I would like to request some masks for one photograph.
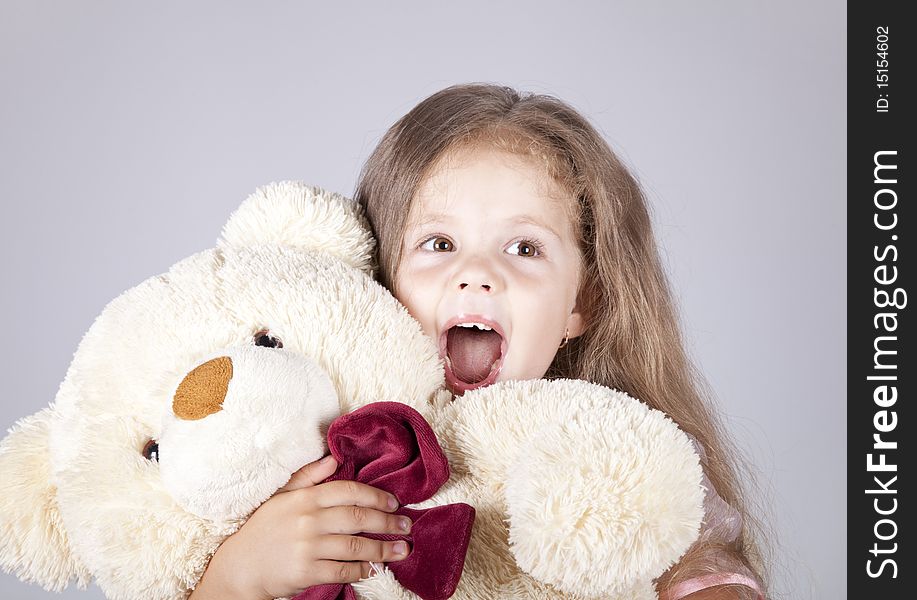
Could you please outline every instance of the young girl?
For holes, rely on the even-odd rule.
[[[661,599],[764,598],[760,559],[746,527],[748,520],[719,423],[702,398],[684,350],[671,297],[654,243],[646,203],[636,182],[590,124],[572,108],[552,97],[520,94],[508,88],[488,85],[460,85],[440,91],[419,104],[388,131],[363,168],[355,197],[366,209],[378,241],[379,278],[440,345],[448,384],[457,395],[497,381],[538,378],[578,378],[619,389],[666,413],[696,440],[708,481],[705,524],[700,537],[684,557],[656,583]],[[374,488],[346,482],[316,484],[335,471],[333,458],[304,467],[219,548],[192,597],[271,598],[290,595],[317,583],[353,581],[368,574],[367,560],[389,562],[405,558],[407,548],[352,535],[363,531],[400,533],[411,526],[387,514],[395,508],[394,499]]]

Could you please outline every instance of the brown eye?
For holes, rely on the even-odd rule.
[[[541,253],[541,248],[537,242],[523,241],[512,243],[507,249],[507,253],[523,257],[538,257]]]
[[[254,344],[257,346],[272,348],[282,348],[283,346],[282,341],[278,338],[274,336],[267,330],[262,330],[253,335]]]
[[[158,443],[154,440],[150,439],[145,445],[142,451],[142,455],[148,460],[156,462],[160,461],[159,460],[159,450]]]
[[[450,252],[455,248],[449,239],[439,236],[438,236],[427,239],[421,246],[421,248],[430,250],[436,252]]]

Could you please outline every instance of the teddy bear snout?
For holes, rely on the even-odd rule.
[[[177,385],[164,400],[172,399],[171,406],[164,404],[159,436],[159,471],[163,486],[182,509],[198,517],[224,523],[241,518],[249,514],[289,480],[292,473],[327,453],[324,432],[341,411],[334,383],[323,367],[313,359],[292,349],[269,348],[246,344],[217,350],[211,354],[198,357],[175,375]]]
[[[179,385],[174,395],[172,410],[177,417],[184,420],[198,420],[220,411],[226,396],[229,383],[233,375],[233,366],[232,359],[227,356],[221,356],[200,364],[187,374]]]

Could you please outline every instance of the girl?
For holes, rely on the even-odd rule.
[[[653,240],[646,202],[636,182],[590,124],[569,106],[549,96],[521,95],[509,88],[474,84],[449,87],[423,101],[389,129],[363,168],[354,198],[364,206],[378,240],[379,278],[441,346],[448,383],[456,394],[505,379],[578,378],[619,389],[666,413],[696,440],[708,479],[705,526],[697,543],[656,583],[662,599],[763,598],[764,587],[759,556],[745,525],[748,521],[727,446],[716,417],[704,403],[683,346],[671,298]],[[402,560],[407,549],[351,535],[361,531],[400,532],[410,526],[388,514],[395,506],[383,491],[341,481],[316,485],[335,470],[334,460],[326,458],[303,468],[218,549],[192,598],[217,597],[271,598],[293,594],[306,586],[333,581],[352,581],[369,573],[366,561]],[[278,541],[272,523],[288,523],[297,515],[304,526]]]

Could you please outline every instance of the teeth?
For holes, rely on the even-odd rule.
[[[470,322],[462,323],[458,324],[459,327],[470,328],[474,327],[480,330],[485,331],[489,331],[493,329],[486,325],[480,323]]]

